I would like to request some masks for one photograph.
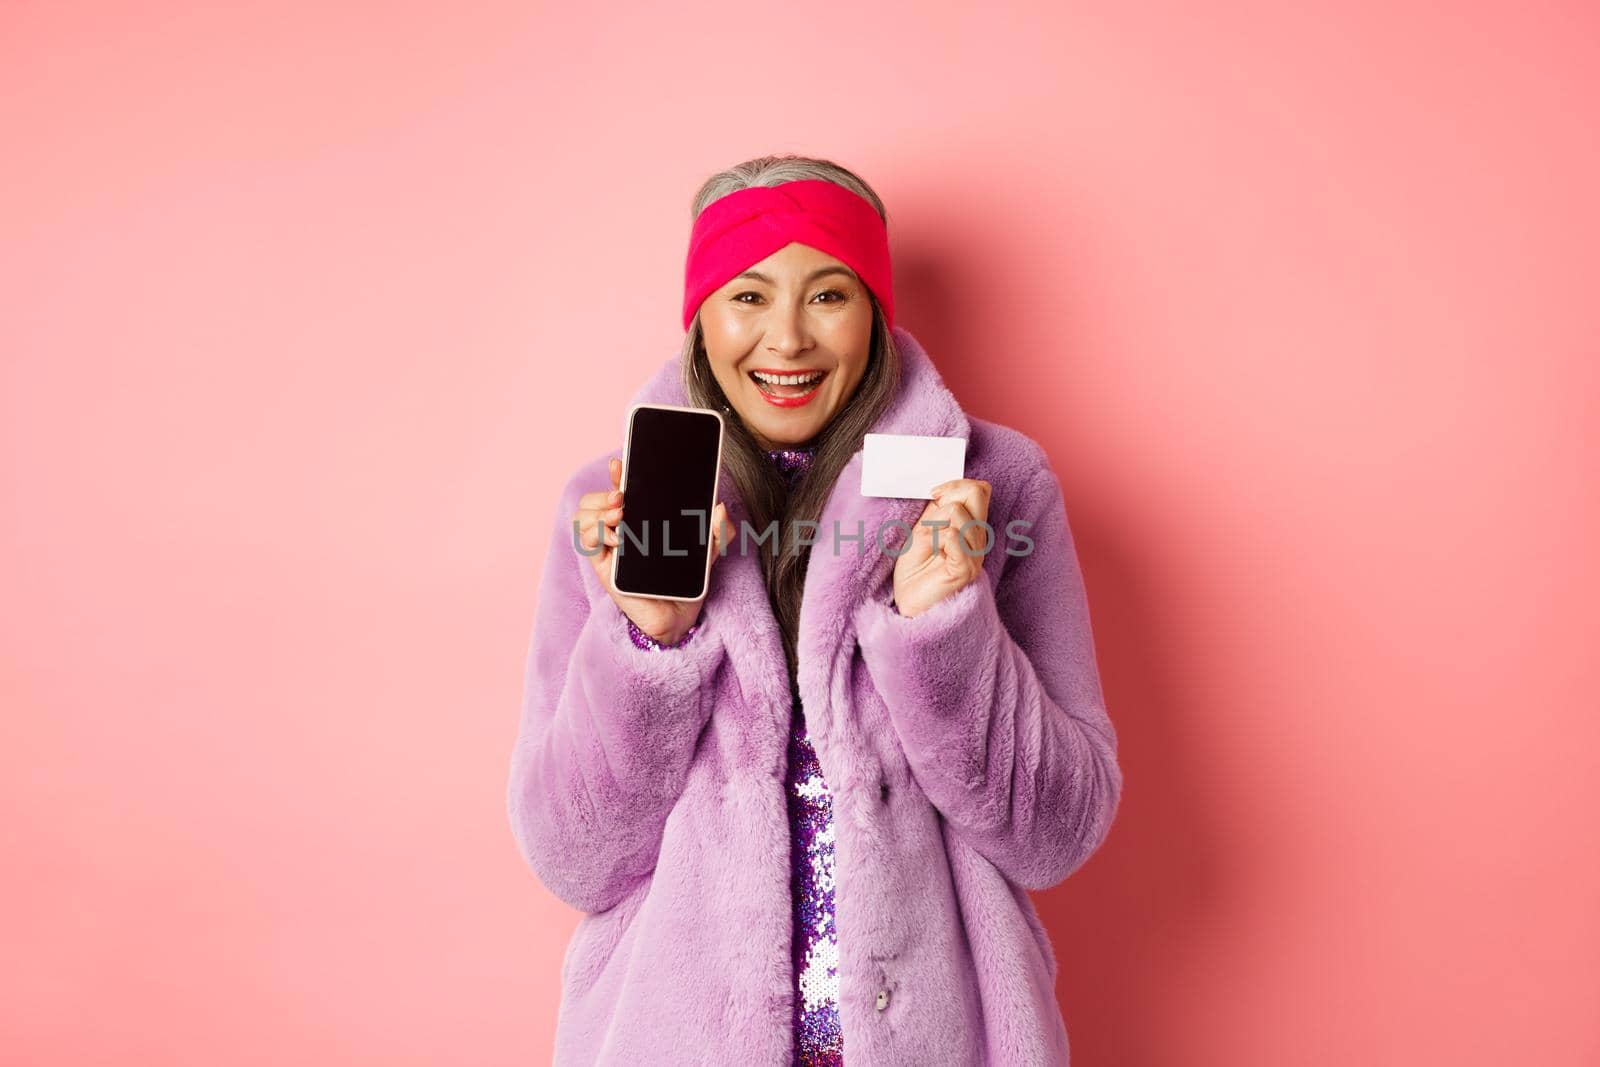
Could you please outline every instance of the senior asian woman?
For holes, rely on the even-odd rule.
[[[1068,878],[1105,840],[1120,800],[1122,777],[1096,667],[1086,596],[1058,482],[1040,445],[1019,431],[965,414],[914,337],[895,321],[885,210],[860,177],[828,160],[767,156],[712,176],[697,194],[685,276],[683,349],[640,386],[633,399],[721,410],[726,430],[708,594],[694,603],[629,597],[609,586],[610,564],[626,509],[615,448],[570,476],[557,504],[527,659],[524,702],[507,785],[510,823],[526,861],[549,890],[584,913],[565,953],[554,1057],[556,1064],[1066,1065],[1069,1041],[1055,997],[1056,955],[1027,894]],[[932,499],[864,496],[859,492],[866,432],[965,438],[966,476],[930,488]]]

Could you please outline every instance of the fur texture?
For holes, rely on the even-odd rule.
[[[979,579],[913,619],[892,608],[892,556],[872,543],[881,523],[915,523],[927,501],[860,496],[861,452],[844,468],[824,510],[806,580],[798,646],[800,692],[810,736],[834,798],[841,1020],[846,1062],[862,1065],[1067,1065],[1069,1041],[1055,1000],[1056,956],[1026,892],[1054,886],[1080,867],[1107,836],[1123,782],[1097,673],[1086,598],[1058,481],[1040,447],[1021,432],[965,415],[909,332],[893,329],[906,365],[899,394],[874,431],[967,437],[966,475],[993,484],[989,521],[997,536]],[[624,617],[573,545],[570,518],[582,493],[609,486],[605,452],[577,471],[562,491],[539,592],[507,797],[512,831],[530,867],[549,890],[584,913],[564,956],[555,1064],[789,1064],[792,1054],[790,841],[783,781],[791,708],[781,643],[753,545],[715,560],[699,633],[681,648],[644,652],[629,643]],[[634,401],[685,403],[675,355],[635,394]],[[1027,519],[1031,554],[1008,556],[1007,521]],[[748,517],[725,470],[720,495],[736,528]],[[865,530],[865,543],[831,551],[834,519],[843,535]]]

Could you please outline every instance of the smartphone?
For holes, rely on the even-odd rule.
[[[692,601],[706,596],[711,562],[711,526],[719,479],[725,426],[722,414],[710,409],[641,402],[630,407],[627,419],[622,478],[623,514],[613,555],[611,581],[617,592],[638,597]]]

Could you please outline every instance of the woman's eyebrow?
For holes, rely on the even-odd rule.
[[[823,276],[834,273],[841,273],[854,279],[854,274],[846,268],[838,266],[827,266],[814,271],[804,279],[804,283],[809,283]],[[752,278],[773,285],[773,280],[765,274],[752,269],[743,272],[735,276],[736,279],[743,278]]]

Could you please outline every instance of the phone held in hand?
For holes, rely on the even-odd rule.
[[[719,478],[725,426],[722,415],[711,409],[641,402],[629,408],[622,470],[623,514],[613,555],[611,580],[614,588],[624,595],[671,600],[694,601],[706,596],[711,562],[711,524]]]

